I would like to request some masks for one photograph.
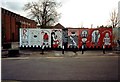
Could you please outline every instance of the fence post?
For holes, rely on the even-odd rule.
[[[64,44],[62,47],[62,54],[64,54]]]
[[[84,54],[84,45],[82,43],[82,54]]]
[[[45,45],[42,46],[42,50],[41,54],[44,54],[44,49]]]
[[[103,45],[103,54],[105,54],[105,45]]]

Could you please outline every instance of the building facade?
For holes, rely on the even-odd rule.
[[[33,20],[31,20],[27,18],[15,13],[10,11],[3,8],[1,8],[1,27],[2,35],[1,33],[2,37],[2,43],[5,42],[18,42],[19,40],[19,28],[36,28],[37,27],[37,23]]]
[[[120,20],[120,0],[118,3],[118,20]],[[120,21],[118,24],[118,27],[120,27]]]

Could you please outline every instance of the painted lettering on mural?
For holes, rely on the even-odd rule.
[[[27,33],[27,29],[23,29],[22,35],[23,33],[22,37],[23,39],[27,39],[28,37]]]
[[[27,46],[29,45],[28,42],[28,29],[21,29],[21,35],[20,42],[21,40],[20,46],[24,46],[22,47]]]

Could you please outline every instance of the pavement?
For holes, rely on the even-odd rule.
[[[79,57],[94,56],[119,56],[120,55],[120,51],[110,50],[106,50],[104,55],[103,50],[85,50],[83,55],[81,50],[76,52],[76,53],[72,51],[64,51],[64,54],[62,54],[62,51],[54,50],[45,50],[43,55],[42,52],[42,51],[37,49],[31,50],[33,49],[19,49],[18,45],[20,44],[18,42],[14,42],[13,44],[12,42],[12,48],[11,49],[18,49],[19,51],[19,57],[14,57],[14,59],[17,58],[34,57]],[[2,53],[0,54],[2,54],[2,58],[6,58],[11,59],[11,57],[8,57],[8,51],[9,49],[2,49]]]
[[[85,50],[83,54],[82,55],[82,51],[81,50],[76,52],[76,53],[72,51],[64,51],[64,55],[62,52],[63,51],[53,50],[45,50],[43,55],[42,52],[42,51],[38,49],[33,49],[35,50],[31,49],[19,49],[19,43],[17,42],[13,42],[12,45],[11,49],[3,49],[2,47],[2,53],[1,51],[2,57],[3,58],[11,59],[14,58],[12,59],[18,58],[22,58],[31,57],[29,58],[34,57],[81,57],[85,56],[83,57],[88,56],[119,56],[120,55],[120,51],[110,50],[106,50],[104,55],[103,50]],[[20,57],[8,57],[9,51],[10,50],[15,50],[19,50],[19,54],[17,55]],[[13,55],[14,55],[14,51],[13,51]]]
[[[38,51],[34,50],[36,51],[32,50],[19,50],[19,57],[7,57],[8,51],[2,51],[2,58],[13,59],[22,59],[31,58],[35,57],[33,58],[37,57],[35,58],[42,57],[79,57],[77,58],[81,57],[85,57],[98,56],[119,56],[120,54],[120,52],[118,51],[105,51],[105,55],[102,50],[88,50],[84,51],[84,54],[82,54],[82,51],[77,51],[76,53],[72,51],[64,51],[64,54],[62,54],[62,51],[51,50],[49,51],[44,51],[44,54],[42,54],[42,51]]]

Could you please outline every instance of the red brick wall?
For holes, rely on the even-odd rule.
[[[10,16],[9,15],[5,15],[5,26],[6,24],[5,29],[6,29],[5,33],[6,39],[5,37],[6,40],[4,41],[9,42],[10,42],[10,30],[11,32],[10,25]]]
[[[7,10],[2,8],[1,10],[2,12],[1,11],[2,17],[2,21],[0,22],[4,22],[2,24],[2,30],[4,31],[1,31],[5,33],[2,33],[6,36],[5,37],[3,41],[5,42],[9,42],[13,41],[12,42],[20,40],[19,39],[19,29],[17,28],[19,28],[17,24],[15,23],[17,22],[21,22],[19,21],[26,22],[26,23],[21,24],[21,28],[36,28],[37,24],[35,21],[28,19],[19,15]],[[27,24],[30,23],[30,25]]]
[[[11,33],[11,37],[12,41],[15,41],[15,31],[16,27],[15,29],[16,26],[15,21],[15,17],[13,16],[11,16],[11,25],[12,29],[10,30],[12,30]]]

